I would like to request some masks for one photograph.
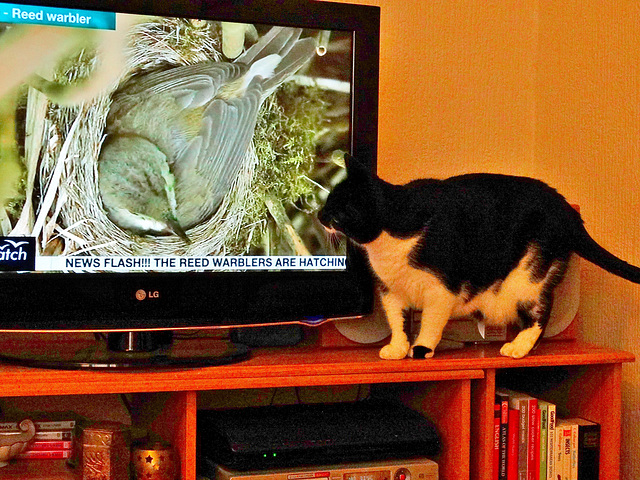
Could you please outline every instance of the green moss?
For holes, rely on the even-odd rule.
[[[246,224],[259,223],[259,230],[250,243],[255,246],[261,244],[267,227],[267,222],[262,220],[269,218],[265,204],[267,198],[286,206],[296,204],[307,198],[315,196],[315,185],[308,179],[314,165],[316,150],[315,139],[321,130],[326,110],[326,104],[322,99],[322,93],[318,88],[300,86],[290,82],[283,85],[280,90],[266,101],[259,116],[254,139],[258,162],[254,176],[253,199],[247,211]]]

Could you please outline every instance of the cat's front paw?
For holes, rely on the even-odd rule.
[[[500,351],[503,356],[507,356],[516,359],[522,358],[528,354],[533,349],[542,333],[542,329],[537,322],[535,325],[519,332],[515,339],[508,343],[504,344]]]
[[[415,359],[425,359],[433,357],[435,352],[431,348],[420,345],[415,345],[410,349],[409,356]]]
[[[409,352],[410,346],[409,342],[406,341],[401,343],[390,343],[382,348],[379,353],[380,358],[387,360],[397,360],[405,358]]]
[[[514,342],[505,343],[500,350],[500,354],[504,356],[509,357],[516,359],[522,358],[528,354],[531,348],[531,347],[520,342],[512,341]]]

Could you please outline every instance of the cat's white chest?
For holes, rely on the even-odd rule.
[[[368,254],[369,260],[373,269],[385,285],[389,289],[402,298],[412,308],[421,309],[426,298],[431,296],[427,293],[445,289],[441,281],[433,274],[425,270],[412,267],[409,263],[409,258],[420,237],[402,239],[393,237],[384,231],[376,240],[364,246]]]

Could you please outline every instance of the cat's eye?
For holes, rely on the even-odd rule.
[[[354,206],[350,204],[349,204],[345,206],[345,215],[346,217],[351,219],[355,219],[359,217],[359,210]]]

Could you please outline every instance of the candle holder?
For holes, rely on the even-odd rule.
[[[156,442],[149,445],[134,448],[132,459],[136,480],[176,480],[179,468],[179,463],[177,455],[175,451],[170,445],[164,443]]]

